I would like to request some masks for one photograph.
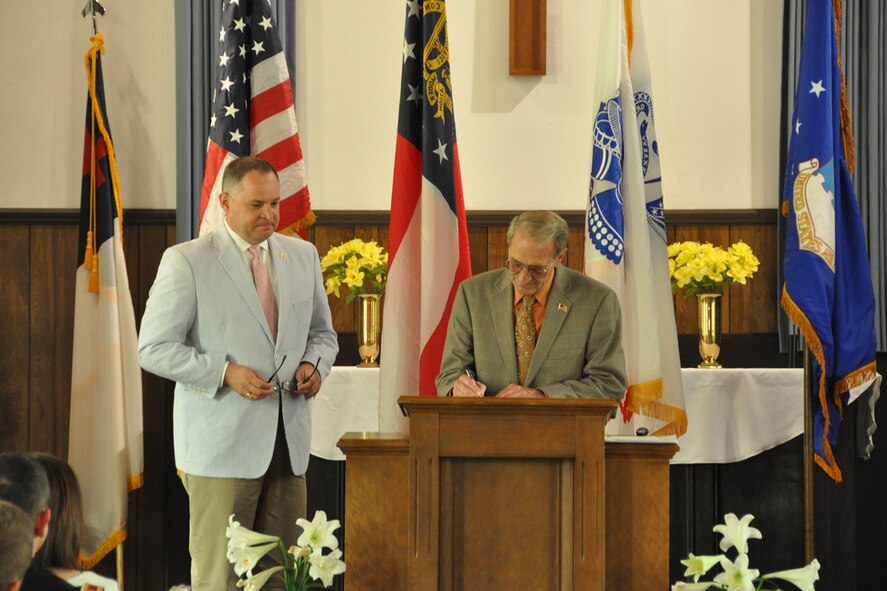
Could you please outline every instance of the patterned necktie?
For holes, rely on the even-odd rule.
[[[533,305],[536,301],[535,297],[531,295],[525,295],[522,299],[522,305],[517,315],[515,327],[515,333],[519,378],[519,384],[524,385],[527,374],[533,355],[536,339],[536,329],[532,309]]]
[[[261,249],[260,245],[253,245],[249,249],[253,256],[251,267],[254,281],[259,298],[261,304],[270,328],[274,340],[277,340],[278,309],[277,304],[267,269],[263,261]]]

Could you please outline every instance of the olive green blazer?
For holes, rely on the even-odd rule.
[[[545,310],[545,316],[527,376],[526,386],[541,389],[552,398],[621,398],[626,388],[625,363],[622,346],[621,309],[616,294],[602,283],[561,265],[557,269]],[[438,395],[447,396],[458,377],[468,371],[487,386],[486,395],[493,396],[509,384],[519,382],[514,331],[514,292],[509,271],[500,269],[477,275],[462,282],[456,294],[450,318],[440,372],[436,380]]]

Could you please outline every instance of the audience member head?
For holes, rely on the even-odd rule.
[[[16,591],[20,586],[21,581],[31,561],[33,544],[33,522],[21,508],[11,502],[5,501],[0,501],[0,558],[0,591]]]
[[[44,543],[36,555],[37,563],[46,568],[55,568],[78,569],[77,559],[80,551],[83,520],[83,514],[81,490],[75,474],[67,462],[50,454],[38,453],[30,455],[44,470],[48,479],[50,492],[48,505],[52,516],[52,525]]]
[[[8,501],[22,509],[33,522],[33,531],[32,554],[36,553],[46,538],[51,514],[48,504],[50,495],[48,479],[43,469],[28,454],[14,452],[0,454],[0,500]]]

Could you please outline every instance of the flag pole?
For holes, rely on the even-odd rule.
[[[812,401],[812,367],[809,350],[806,340],[804,340],[803,357],[803,367],[804,427],[803,450],[804,498],[804,528],[805,562],[809,563],[815,558],[814,495],[814,439]]]
[[[116,566],[117,580],[119,591],[124,591],[124,555],[123,544],[121,543],[116,546]]]
[[[97,28],[96,15],[105,15],[105,9],[98,0],[87,0],[85,5],[80,14],[85,18],[91,17],[93,26],[93,35],[97,34]]]

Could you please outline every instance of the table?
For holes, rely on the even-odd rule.
[[[697,369],[681,369],[688,417],[688,432],[677,441],[681,449],[672,460],[672,464],[725,463],[741,461],[784,443],[803,433],[803,369]],[[362,368],[335,366],[312,403],[312,423],[311,454],[329,460],[344,460],[345,456],[335,445],[345,432],[375,432],[379,430],[379,368]],[[854,390],[851,399],[861,393]]]
[[[344,461],[345,456],[337,446],[337,442],[345,432],[375,432],[379,430],[379,368],[363,368],[340,366],[334,366],[329,376],[324,380],[320,390],[311,402],[311,442],[310,453],[314,456],[330,460]]]

